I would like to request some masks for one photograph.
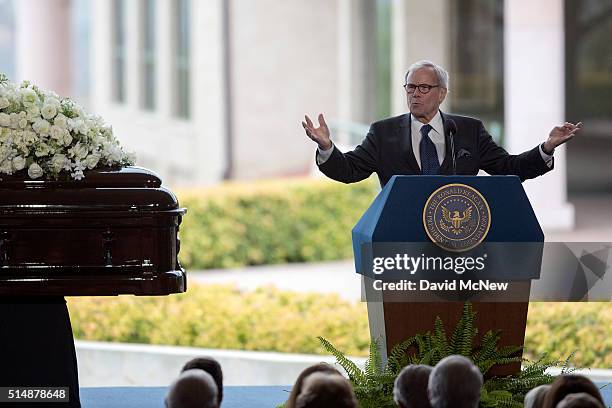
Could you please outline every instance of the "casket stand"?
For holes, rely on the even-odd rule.
[[[138,167],[86,171],[84,179],[32,180],[23,175],[0,176],[0,295],[27,296],[37,295],[82,296],[103,296],[124,294],[145,295],[163,295],[184,292],[186,288],[186,275],[177,258],[180,244],[178,232],[185,209],[179,207],[175,195],[161,186],[161,180],[154,172]]]
[[[178,229],[186,209],[179,208],[175,195],[162,187],[160,177],[143,168],[130,167],[117,170],[112,169],[88,171],[84,180],[31,180],[25,175],[0,176],[0,356],[5,368],[0,371],[0,386],[19,387],[59,386],[68,388],[69,402],[44,404],[49,407],[80,408],[78,370],[71,326],[64,296],[104,296],[124,294],[145,295],[164,295],[186,291],[186,275],[177,258],[179,248]]]

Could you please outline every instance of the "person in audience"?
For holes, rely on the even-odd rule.
[[[399,408],[431,408],[428,398],[427,390],[430,374],[433,368],[426,365],[409,365],[404,367],[397,377],[394,384],[393,395],[394,401]]]
[[[165,400],[166,408],[220,408],[217,401],[218,393],[217,387],[214,380],[210,374],[200,369],[190,369],[181,373],[177,379],[170,385]]]
[[[604,408],[604,405],[600,403],[597,399],[589,394],[585,393],[576,393],[574,394],[569,394],[562,400],[557,404],[557,408]]]
[[[557,377],[550,386],[550,390],[546,393],[546,397],[544,400],[544,408],[555,408],[559,402],[569,394],[575,394],[583,392],[589,394],[598,400],[603,405],[603,399],[594,383],[583,375],[569,374],[565,374]]]
[[[339,371],[329,364],[325,363],[319,363],[306,368],[302,371],[297,378],[286,403],[284,408],[295,408],[296,401],[297,397],[302,390],[303,383],[305,378],[311,374],[318,372],[322,372],[342,376]]]
[[[532,389],[525,395],[524,402],[524,408],[542,408],[545,398],[547,393],[550,388],[550,385],[546,384],[542,385],[536,387]]]
[[[557,376],[551,387],[547,393],[543,406],[545,408],[555,408],[559,402],[569,394],[580,393],[585,393],[589,394],[598,400],[603,406],[604,402],[603,399],[598,389],[592,381],[582,375],[568,374]]]
[[[458,355],[452,355],[443,359],[435,366],[430,375],[428,383],[428,392],[430,404],[434,408],[477,408],[479,404],[481,388],[483,384],[483,377],[480,371],[468,358]]]
[[[186,363],[182,368],[181,372],[191,369],[200,369],[210,374],[215,382],[218,391],[217,398],[218,405],[222,405],[221,404],[223,397],[223,375],[222,370],[220,365],[214,358],[210,357],[199,357],[191,360]]]
[[[296,400],[295,408],[357,408],[358,404],[350,383],[342,376],[332,373],[316,372],[307,376],[304,380],[302,390]]]

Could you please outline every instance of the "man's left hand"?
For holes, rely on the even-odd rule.
[[[562,126],[557,126],[552,129],[547,140],[544,144],[544,152],[551,155],[555,148],[573,138],[577,132],[581,129],[582,121],[574,125],[574,124],[567,122]]]

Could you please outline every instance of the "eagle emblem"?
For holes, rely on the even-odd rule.
[[[451,211],[446,207],[442,205],[442,218],[439,222],[440,224],[440,228],[446,231],[450,231],[456,235],[458,235],[462,232],[465,227],[461,226],[471,218],[472,210],[473,206],[469,206],[466,210],[462,211],[455,210]]]
[[[467,251],[481,244],[488,234],[491,223],[491,212],[487,202],[480,192],[473,187],[460,183],[450,183],[440,187],[432,193],[427,200],[423,209],[423,226],[428,237],[432,242],[443,249],[455,252]]]

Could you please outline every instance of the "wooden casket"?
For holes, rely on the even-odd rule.
[[[139,167],[128,167],[118,170],[88,170],[83,180],[34,180],[21,176],[0,176],[0,295],[24,296],[28,295],[99,296],[124,294],[145,295],[164,295],[186,291],[186,275],[177,258],[180,246],[178,231],[185,209],[180,208],[174,194],[161,186],[161,180],[155,173]]]

